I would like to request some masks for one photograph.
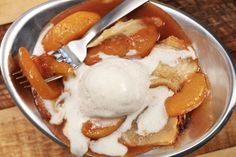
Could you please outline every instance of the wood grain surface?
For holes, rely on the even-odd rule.
[[[19,15],[23,13],[29,9],[29,6],[32,7],[47,1],[48,0],[1,0],[0,3],[1,8],[0,11],[0,25],[8,23],[16,19]],[[9,11],[11,12],[9,15]]]
[[[229,148],[221,150],[220,150],[213,152],[208,153],[197,156],[198,157],[235,157],[236,147],[231,147],[233,148]]]
[[[51,140],[50,140],[36,129],[23,115],[16,106],[11,108],[5,109],[0,111],[0,156],[3,157],[72,157],[67,149],[64,148],[56,144]]]
[[[49,139],[34,127],[23,115],[14,104],[7,91],[0,74],[0,157],[48,157],[72,157],[68,150],[58,145]],[[188,13],[206,25],[220,38],[231,53],[231,54],[236,62],[236,0],[160,0],[160,1],[178,8]],[[232,116],[224,128],[215,137],[202,147],[188,156],[193,156],[236,146],[236,112],[233,112]],[[10,24],[0,25],[0,42],[5,33]],[[234,156],[235,152],[235,148],[230,148],[227,152]],[[214,157],[217,153],[221,156],[229,156],[223,151],[213,154]],[[211,157],[212,154],[206,155]],[[2,2],[1,0],[0,7]]]

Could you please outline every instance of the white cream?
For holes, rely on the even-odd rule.
[[[90,149],[94,152],[101,154],[103,154],[111,156],[123,156],[127,153],[128,149],[127,147],[122,144],[118,142],[118,140],[121,135],[120,133],[116,131],[113,134],[103,138],[98,139],[97,141],[91,141],[90,144]]]
[[[174,92],[173,92],[166,87],[165,86],[161,86],[156,88],[150,89],[152,98],[151,96],[152,101],[151,102],[145,111],[138,117],[137,121],[137,125],[138,129],[137,128],[137,133],[144,136],[149,134],[152,133],[159,132],[167,123],[168,119],[168,115],[165,108],[165,101],[166,99],[174,94]]]
[[[64,99],[69,96],[69,93],[67,92],[62,93],[59,97],[58,97],[56,102],[48,100],[44,100],[44,101],[46,108],[48,108],[51,115],[50,123],[53,124],[54,124],[58,125],[62,123],[65,116],[65,111],[64,107],[65,107],[64,103]]]
[[[196,58],[195,53],[191,50],[179,50],[172,47],[167,46],[163,45],[159,45],[155,46],[149,55],[142,59],[138,60],[140,62],[146,66],[149,74],[151,74],[160,63],[165,64],[166,64],[173,67],[177,65],[179,63],[179,59],[183,59],[190,58],[194,59]]]
[[[51,117],[49,122],[52,124],[58,125],[62,123],[64,118],[65,113],[63,107],[64,106],[54,106],[56,105],[55,101],[47,100],[43,100],[43,103],[48,112],[50,113]]]
[[[117,123],[118,119],[116,118],[109,119],[111,118],[108,119],[106,118],[107,119],[102,118],[104,119],[96,118],[94,119],[90,119],[90,120],[93,125],[93,127],[103,127],[101,128],[105,127],[112,126]]]
[[[48,112],[52,115],[56,113],[54,106],[55,102],[50,100],[45,100],[47,99],[43,100],[43,103]]]
[[[91,140],[85,136],[84,136],[82,132],[81,133],[83,123],[90,119],[89,118],[83,115],[80,110],[80,103],[81,103],[79,95],[80,95],[80,91],[78,88],[80,83],[80,79],[83,74],[85,73],[88,67],[89,66],[83,65],[76,71],[77,77],[78,78],[71,78],[67,81],[64,82],[65,90],[66,91],[70,93],[70,94],[71,95],[64,99],[66,125],[63,131],[66,136],[70,141],[70,148],[72,153],[78,156],[83,156],[88,150],[89,141]]]

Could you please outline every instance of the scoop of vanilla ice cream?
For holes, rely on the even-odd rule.
[[[148,90],[149,86],[149,76],[142,64],[138,62],[130,60],[120,58],[116,57],[111,57],[105,59],[98,63],[90,67],[84,74],[81,78],[81,82],[79,83],[80,97],[81,112],[87,116],[92,117],[106,117],[104,118],[113,117],[111,118],[127,115],[136,111],[140,109],[144,103],[146,94]]]

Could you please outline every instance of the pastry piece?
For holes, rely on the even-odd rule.
[[[136,123],[133,123],[132,128],[127,131],[124,133],[122,135],[120,142],[130,147],[143,146],[160,146],[169,145],[173,144],[176,140],[177,136],[179,132],[178,125],[179,124],[178,119],[177,117],[171,117],[173,118],[169,118],[168,122],[164,128],[160,131],[156,133],[152,133],[145,136],[140,135],[136,133],[137,129],[137,127]]]
[[[199,61],[188,58],[190,59],[187,59],[179,60],[179,63],[174,67],[164,64],[159,64],[158,66],[153,73],[153,79],[151,80],[151,84],[150,87],[153,88],[163,85],[166,86],[175,92],[177,92],[181,87],[186,78],[191,74],[197,72],[199,69],[198,62]]]
[[[177,49],[187,49],[188,45],[186,41],[180,39],[174,36],[171,36],[166,39],[161,41],[160,44],[167,45],[165,46],[170,46]]]

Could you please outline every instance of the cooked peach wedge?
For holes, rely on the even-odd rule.
[[[46,52],[56,50],[60,48],[64,45],[73,40],[81,38],[93,25],[99,21],[101,17],[97,13],[85,11],[79,11],[67,17],[61,21],[51,28],[44,38],[42,43]]]
[[[118,129],[124,121],[125,119],[125,117],[123,117],[119,118],[110,120],[112,121],[112,124],[107,126],[99,126],[94,123],[94,122],[90,120],[83,124],[82,131],[83,134],[88,137],[95,140],[109,135]],[[97,119],[95,120],[99,122],[95,122],[98,123],[104,123],[104,120],[106,124],[107,123],[106,120],[109,124],[109,119]]]
[[[135,57],[142,58],[148,55],[160,37],[160,33],[158,32],[156,27],[153,25],[151,25],[139,31],[135,34],[130,37],[130,38],[133,43],[131,45],[131,49],[133,49],[137,51],[137,55],[136,53]]]
[[[98,55],[101,51],[102,52],[108,55],[116,55],[120,57],[125,57],[129,50],[136,50],[137,52],[138,53],[133,56],[129,56],[131,57],[140,58],[147,56],[150,52],[150,51],[154,46],[157,40],[159,39],[160,35],[157,31],[155,27],[151,26],[146,26],[148,27],[144,28],[133,35],[131,36],[122,35],[117,35],[111,38],[109,38],[104,41],[99,45],[93,48],[89,49],[87,57],[85,61],[86,64],[91,65],[101,60]]]
[[[31,58],[27,49],[25,48],[20,48],[19,50],[19,54],[18,58],[19,60],[19,64],[23,72],[23,73],[32,86],[43,99],[54,99],[58,97],[61,93],[61,91],[52,89],[45,81],[34,63]]]
[[[111,28],[105,31],[101,36],[105,37],[103,41],[95,46],[88,49],[88,54],[85,60],[86,65],[91,65],[96,63],[101,60],[98,54],[102,52],[108,55],[116,55],[120,57],[129,58],[142,58],[148,55],[160,37],[160,35],[159,31],[164,24],[163,23],[159,18],[153,18],[149,18],[141,19],[137,19],[132,21],[122,22],[118,23]],[[131,55],[127,55],[127,53],[131,50],[135,50],[136,52],[135,54]],[[116,29],[120,29],[124,32],[118,31],[116,31]],[[130,30],[137,30],[135,33],[130,31]],[[127,26],[125,30],[121,28]]]
[[[168,115],[172,117],[175,116],[181,115],[189,112],[193,110],[199,106],[204,100],[207,96],[208,96],[209,92],[207,81],[204,74],[202,73],[194,73],[189,76],[185,82],[181,90],[173,96],[166,99],[165,105]]]
[[[44,78],[52,77],[54,75],[61,75],[65,77],[68,77],[74,75],[74,71],[72,67],[68,64],[63,62],[58,62],[54,57],[47,54],[43,54],[43,55],[36,57],[33,58],[33,60],[39,70],[41,74]]]
[[[122,57],[126,56],[125,55],[129,50],[131,41],[130,38],[124,35],[118,35],[101,42],[103,43],[95,47],[88,50],[88,54],[85,60],[85,63],[88,65],[92,65],[100,61],[101,60],[98,55],[98,53],[102,52],[108,55],[116,55]]]

